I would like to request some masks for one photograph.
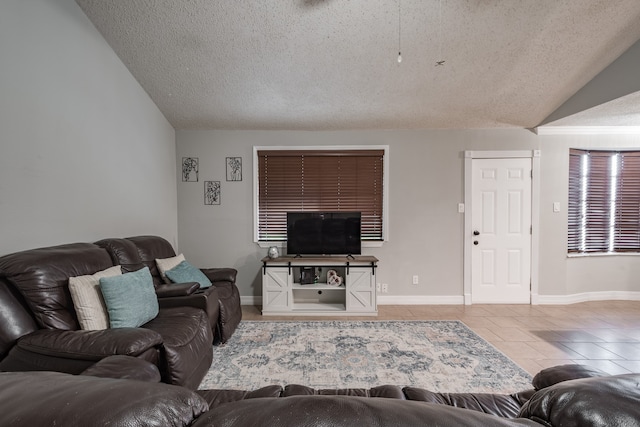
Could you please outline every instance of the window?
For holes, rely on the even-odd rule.
[[[291,211],[361,211],[361,237],[363,241],[383,241],[384,183],[384,159],[385,149],[363,147],[363,149],[257,149],[257,240],[263,242],[286,241],[286,212]]]
[[[640,252],[640,151],[600,151],[571,149],[570,153],[569,176],[568,241],[568,253],[605,253]]]

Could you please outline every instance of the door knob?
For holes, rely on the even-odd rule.
[[[473,234],[474,236],[478,236],[480,233],[479,231],[475,230],[474,229]]]
[[[480,243],[476,240],[474,240],[473,244],[476,245],[478,245]]]

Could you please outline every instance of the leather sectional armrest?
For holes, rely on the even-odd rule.
[[[190,282],[188,283],[177,283],[173,284],[161,285],[156,288],[156,294],[158,298],[174,297],[190,295],[197,291],[200,287],[199,283],[195,282]]]
[[[213,282],[227,281],[228,282],[235,283],[237,274],[237,270],[232,268],[206,268],[200,270]]]
[[[532,383],[536,390],[540,390],[564,381],[576,379],[595,377],[608,376],[609,374],[596,368],[586,365],[570,364],[551,367],[543,370],[534,376]]]
[[[111,355],[123,355],[136,356],[163,343],[163,338],[159,333],[152,330],[141,328],[115,328],[111,329],[93,331],[85,330],[68,331],[58,330],[39,330],[23,337],[18,341],[17,346],[31,352],[54,357],[62,357],[70,359],[87,360],[99,360]]]
[[[577,426],[586,427],[619,426],[637,426],[639,417],[638,406],[640,399],[640,374],[621,374],[621,375],[597,377],[585,377],[572,380],[562,381],[538,391],[523,406],[517,417],[533,420],[545,426]]]
[[[161,375],[156,365],[142,359],[134,357],[122,355],[115,355],[104,358],[85,370],[79,375],[85,375],[106,378],[132,379],[141,381],[154,382],[160,382]]]
[[[193,426],[196,419],[206,412],[209,406],[201,397],[186,388],[173,386],[161,383],[153,383],[120,379],[110,379],[81,375],[72,375],[55,372],[7,372],[0,375],[0,400],[2,404],[0,414],[0,425],[44,426],[48,425],[71,426],[126,426],[131,427],[154,426]]]

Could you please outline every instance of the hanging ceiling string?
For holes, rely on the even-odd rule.
[[[402,63],[401,48],[401,0],[398,0],[398,50],[399,50],[397,59],[398,63]]]
[[[444,65],[445,61],[445,60],[442,59],[442,0],[439,0],[438,26],[439,52],[439,56],[440,60],[436,61],[436,66],[440,66]]]

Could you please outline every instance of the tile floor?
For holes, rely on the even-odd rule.
[[[378,305],[378,316],[356,317],[341,316],[337,317],[289,317],[261,316],[260,306],[243,306],[243,320],[460,320],[479,335],[491,343],[532,375],[547,367],[569,363],[588,364],[612,374],[640,372],[640,301],[597,301],[558,306],[524,305],[473,305],[469,306],[433,305],[402,306]]]

